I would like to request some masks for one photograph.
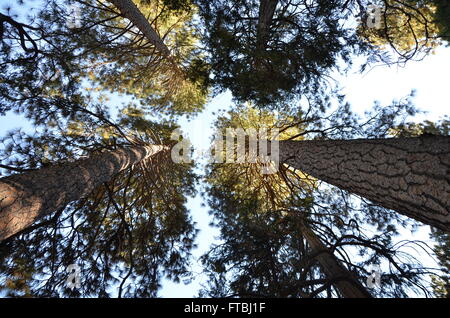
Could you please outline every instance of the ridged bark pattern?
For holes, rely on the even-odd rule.
[[[34,171],[9,176],[0,179],[0,241],[5,239],[26,228],[43,216],[63,208],[71,202],[87,196],[98,186],[107,181],[120,172],[162,150],[163,146],[154,145],[150,146],[135,146],[127,148],[123,148],[98,154],[88,158],[44,168]]]
[[[131,21],[159,51],[165,55],[170,55],[170,52],[168,48],[164,43],[145,17],[140,11],[136,5],[134,4],[132,0],[108,0],[118,8],[122,15],[124,17]]]
[[[301,228],[303,236],[310,246],[313,253],[317,253],[316,259],[321,266],[328,278],[336,281],[333,285],[336,287],[344,298],[371,298],[372,296],[363,285],[359,282],[354,273],[351,272],[343,266],[340,262],[333,254],[320,240],[314,232],[305,225],[301,223]]]
[[[406,216],[448,232],[450,231],[450,137],[444,136],[429,136],[425,137],[378,139],[338,140],[314,141],[279,141],[280,161],[285,163],[323,181],[368,199],[379,205],[396,211]]]

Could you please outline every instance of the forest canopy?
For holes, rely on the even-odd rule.
[[[450,4],[441,0],[108,0],[24,0],[0,9],[0,120],[18,120],[15,130],[0,129],[0,297],[158,297],[168,282],[189,284],[201,276],[205,283],[191,294],[202,297],[298,298],[449,297],[450,227],[450,156],[449,117],[424,121],[414,91],[387,104],[364,105],[364,115],[354,110],[340,80],[356,70],[361,74],[376,67],[404,66],[421,63],[448,46],[450,34]],[[195,149],[177,147],[182,142],[189,145],[188,138],[173,139],[173,131],[184,131],[195,118],[208,118],[197,127],[204,135],[215,129],[210,141],[232,142],[229,148],[216,149],[215,155],[233,153],[227,162],[176,162],[174,155],[188,157]],[[206,249],[196,250],[206,222],[197,222],[199,209],[209,211],[208,221],[220,234]],[[82,269],[79,284],[67,283],[72,266]],[[433,243],[404,234],[425,228]],[[224,94],[231,96],[221,113],[211,112]],[[253,156],[253,150],[279,156],[276,162]],[[230,130],[245,134],[240,149],[238,137],[226,138]],[[261,134],[262,129],[277,131],[276,135]],[[375,267],[379,282],[370,282]],[[191,202],[198,199],[206,206],[199,208]],[[252,149],[250,139],[259,138]],[[433,258],[433,267],[424,261]]]

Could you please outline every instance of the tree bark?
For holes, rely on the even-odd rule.
[[[372,139],[311,141],[279,141],[280,162],[285,163],[323,181],[366,198],[382,206],[396,211],[404,215],[447,232],[450,230],[450,137],[444,136],[429,136],[413,138]]]
[[[338,259],[334,255],[331,250],[326,247],[312,230],[301,221],[300,226],[303,236],[310,246],[313,253],[317,254],[316,259],[322,267],[328,279],[337,279],[333,284],[339,291],[344,298],[371,298],[372,296],[367,290],[359,281],[354,274],[344,267]]]
[[[132,0],[108,0],[112,3],[118,8],[122,15],[124,17],[131,21],[145,36],[162,54],[166,56],[170,56],[170,52],[168,48],[150,24],[149,22],[133,2]]]
[[[102,153],[88,158],[44,168],[34,171],[9,176],[0,179],[0,242],[29,226],[38,219],[48,214],[63,208],[69,203],[89,195],[96,187],[109,180],[120,172],[164,149],[164,146],[153,145],[149,146],[135,146]]]
[[[264,50],[268,39],[268,34],[269,28],[275,12],[277,4],[278,4],[279,0],[260,0],[259,13],[257,31],[257,50],[260,51]]]

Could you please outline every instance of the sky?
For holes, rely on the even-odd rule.
[[[434,54],[426,57],[423,61],[417,62],[410,61],[402,68],[395,66],[380,66],[362,74],[351,72],[346,76],[335,76],[335,78],[343,88],[343,92],[355,111],[362,115],[364,111],[370,109],[375,101],[379,101],[382,105],[388,105],[393,99],[399,99],[408,95],[412,89],[416,89],[416,95],[413,101],[418,108],[427,112],[425,115],[420,115],[415,118],[416,121],[422,121],[426,119],[433,121],[439,120],[445,115],[450,115],[450,102],[448,97],[450,86],[450,48],[438,48]],[[212,134],[212,124],[220,109],[227,109],[232,105],[231,94],[227,92],[220,95],[211,100],[204,111],[192,120],[182,118],[179,122],[186,135],[197,150],[206,150],[209,146]],[[209,209],[199,194],[195,197],[189,199],[187,205],[197,226],[201,230],[197,238],[198,247],[194,252],[194,257],[198,258],[207,251],[211,243],[216,242],[219,234],[218,230],[208,225],[212,220],[208,213]],[[194,297],[198,295],[198,290],[206,278],[201,275],[201,267],[194,258],[192,269],[197,278],[190,285],[178,284],[165,280],[159,295],[163,297]],[[0,137],[5,135],[10,129],[19,128],[31,131],[29,124],[20,116],[9,112],[6,116],[0,116]],[[428,227],[423,227],[413,234],[406,230],[401,231],[401,238],[412,238],[430,241],[428,235]],[[433,261],[423,255],[421,256],[425,264],[434,265]],[[204,161],[200,160],[197,171],[201,174]],[[10,1],[1,0],[3,4]]]

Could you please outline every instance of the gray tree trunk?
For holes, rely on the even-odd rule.
[[[359,281],[354,274],[344,267],[338,259],[334,255],[331,250],[326,247],[312,230],[304,224],[300,223],[302,234],[310,246],[313,253],[317,253],[316,259],[322,267],[327,277],[337,281],[332,284],[336,287],[344,298],[371,298],[372,296],[367,290]]]
[[[170,56],[170,52],[168,48],[150,24],[149,22],[134,3],[132,0],[108,0],[112,3],[118,8],[122,15],[124,17],[131,21],[145,36],[162,54],[166,56]]]
[[[442,136],[412,138],[372,139],[311,141],[279,141],[280,161],[285,163],[323,181],[366,198],[382,206],[396,211],[404,215],[447,232],[450,230],[450,137]]]
[[[69,162],[24,173],[9,176],[0,179],[0,242],[26,228],[43,216],[63,208],[71,202],[87,196],[98,186],[107,181],[120,172],[164,149],[164,146],[153,145],[149,146],[135,146],[116,150],[112,152],[106,152],[73,162]]]

